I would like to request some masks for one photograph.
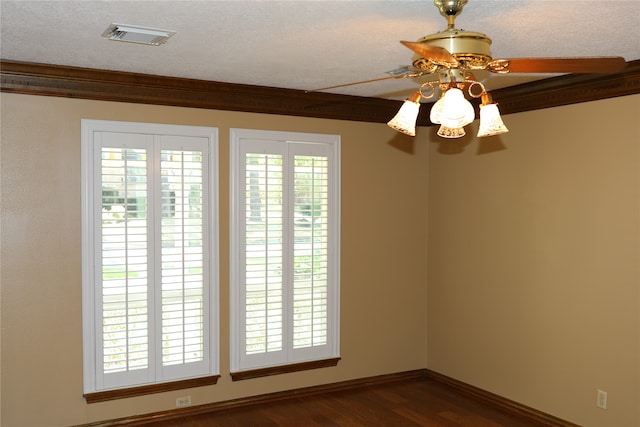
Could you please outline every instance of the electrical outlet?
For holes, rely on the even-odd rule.
[[[184,396],[186,397],[182,397],[176,398],[176,407],[183,407],[190,406],[191,404],[191,396]]]
[[[604,409],[606,409],[607,403],[607,392],[602,390],[597,389],[597,407]]]

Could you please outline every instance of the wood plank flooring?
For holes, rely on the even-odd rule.
[[[172,427],[379,427],[414,427],[418,426],[439,427],[517,427],[546,425],[519,418],[478,402],[437,381],[417,378],[409,381],[395,382],[301,397],[237,408],[221,410],[209,413],[188,416],[177,419],[167,420],[146,425]]]

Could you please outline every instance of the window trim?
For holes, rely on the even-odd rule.
[[[237,381],[263,377],[302,371],[323,368],[336,366],[341,359],[340,357],[334,357],[334,358],[315,360],[303,362],[295,362],[284,365],[277,365],[263,368],[253,369],[231,372],[230,374],[233,381]]]
[[[146,385],[86,393],[83,396],[88,404],[133,397],[158,393],[217,384],[221,375],[214,375],[167,382],[162,382]]]
[[[84,398],[90,403],[192,387],[215,384],[220,376],[219,345],[220,337],[219,316],[219,236],[218,129],[213,127],[81,119],[81,169],[82,247],[82,318],[83,340],[83,374]],[[97,308],[95,304],[94,239],[92,235],[96,226],[92,217],[95,200],[94,177],[95,142],[94,137],[95,132],[134,133],[141,134],[197,137],[206,138],[208,147],[208,178],[206,183],[210,190],[208,200],[209,217],[208,232],[209,236],[208,253],[209,272],[208,291],[208,323],[206,327],[208,334],[208,345],[206,351],[207,372],[193,377],[164,380],[158,379],[153,383],[113,388],[101,390],[97,389],[96,330],[95,317]]]
[[[230,307],[230,371],[233,381],[309,369],[313,369],[337,365],[340,357],[340,201],[340,135],[232,128],[230,132]],[[329,187],[332,194],[332,218],[333,226],[330,233],[333,243],[331,259],[333,267],[330,273],[332,284],[328,290],[332,303],[329,308],[330,323],[328,332],[329,336],[327,347],[330,351],[322,355],[257,366],[243,366],[241,361],[242,311],[237,308],[241,302],[241,290],[237,283],[241,263],[239,247],[241,234],[239,205],[244,185],[238,173],[234,173],[241,161],[241,143],[243,139],[258,141],[264,141],[265,146],[274,143],[293,143],[322,144],[330,147],[330,164],[332,180]],[[284,351],[291,352],[291,348]],[[305,352],[303,348],[300,354]]]

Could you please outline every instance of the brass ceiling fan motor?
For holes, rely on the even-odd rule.
[[[448,27],[443,31],[420,38],[415,42],[432,47],[444,49],[456,59],[460,68],[471,70],[485,69],[492,59],[490,48],[492,41],[487,35],[477,32],[467,31],[455,28],[455,19],[461,12],[468,0],[433,0],[441,15],[447,19]],[[412,64],[415,68],[431,72],[436,71],[438,67],[445,67],[450,68],[453,64],[448,60],[443,61],[436,57],[428,56],[427,58],[417,53],[412,59]]]
[[[625,59],[619,56],[603,57],[518,58],[493,59],[490,50],[491,39],[483,33],[460,30],[455,28],[455,19],[461,12],[468,0],[433,0],[442,15],[447,19],[448,27],[444,31],[423,37],[415,42],[400,42],[417,54],[413,56],[413,67],[428,73],[439,73],[443,68],[452,69],[457,68],[471,70],[485,69],[494,73],[611,73],[620,72],[626,65]]]

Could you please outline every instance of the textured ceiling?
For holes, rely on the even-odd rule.
[[[350,82],[385,77],[385,72],[410,63],[412,53],[400,44],[398,40],[412,40],[446,29],[446,23],[431,0],[345,1],[182,1],[0,0],[0,56],[4,59],[142,73],[304,90]],[[491,37],[493,57],[622,56],[628,61],[640,59],[640,1],[512,0],[470,0],[455,23],[457,28],[485,33]],[[100,36],[111,22],[175,30],[176,34],[165,44],[157,47],[110,41]],[[402,99],[415,90],[417,83],[411,79],[398,79],[334,89],[328,92],[363,96]],[[491,75],[481,72],[475,74],[491,89],[517,84],[540,75]]]

